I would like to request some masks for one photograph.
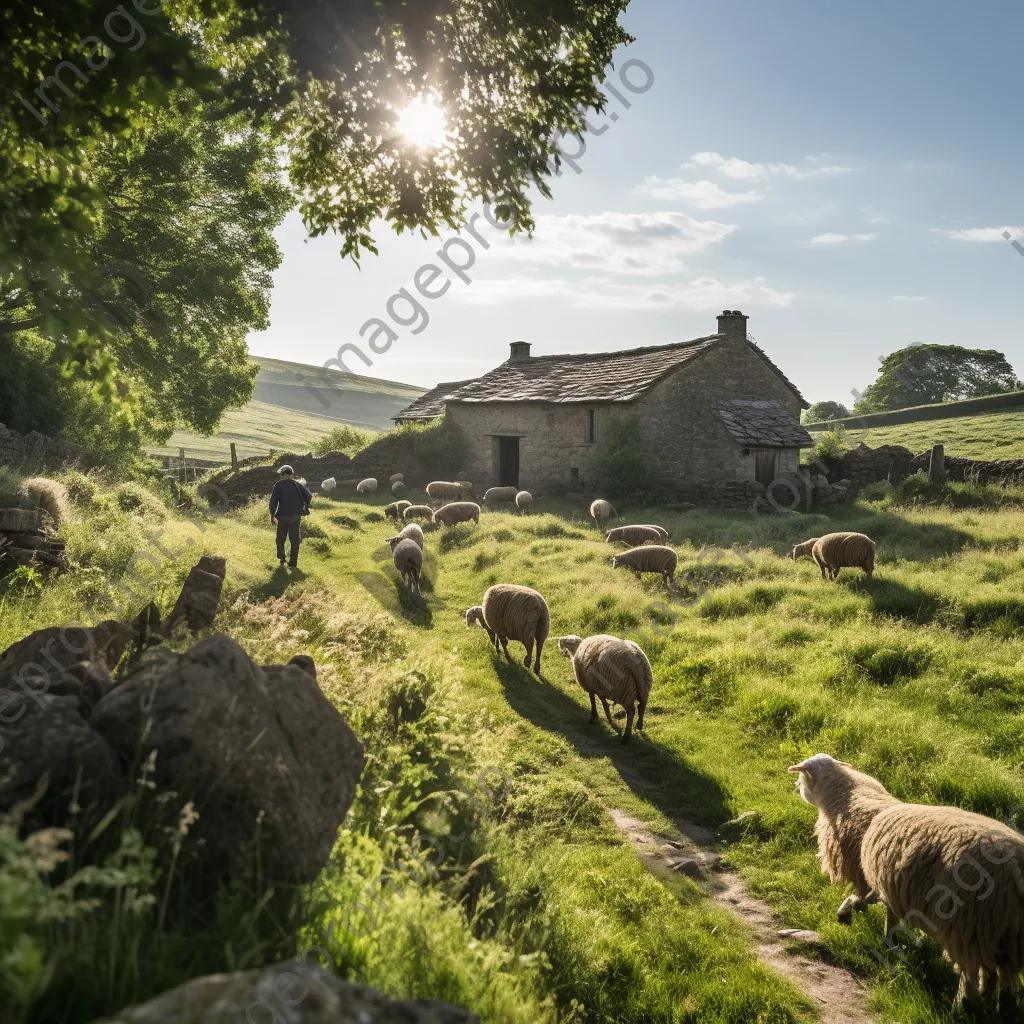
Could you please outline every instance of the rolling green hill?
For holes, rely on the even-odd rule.
[[[963,416],[894,425],[876,426],[860,431],[850,431],[851,440],[862,441],[873,448],[885,444],[903,445],[916,453],[926,450],[936,443],[944,443],[946,455],[987,460],[1024,458],[1024,406],[969,416]]]
[[[148,449],[153,455],[176,455],[183,446],[189,459],[229,461],[230,442],[235,442],[239,458],[267,454],[271,451],[303,451],[341,423],[374,430],[385,430],[394,426],[391,417],[424,393],[423,389],[400,383],[264,357],[251,357],[260,367],[252,401],[243,408],[226,411],[217,434],[207,437],[184,431],[176,431],[167,445]]]

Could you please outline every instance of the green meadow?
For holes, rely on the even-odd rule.
[[[298,575],[279,570],[263,502],[194,524],[155,500],[147,505],[106,488],[75,487],[78,503],[63,528],[76,568],[44,585],[24,575],[4,581],[0,649],[34,628],[75,619],[136,565],[130,612],[151,592],[165,608],[202,550],[228,557],[228,585],[218,624],[263,663],[312,653],[323,689],[366,742],[368,771],[333,856],[315,885],[269,889],[253,864],[241,864],[231,883],[209,893],[186,868],[188,845],[172,860],[160,830],[174,825],[187,793],[161,809],[146,803],[74,834],[67,863],[47,864],[39,841],[0,830],[0,883],[23,896],[0,907],[0,945],[24,1021],[90,1021],[196,975],[259,965],[324,944],[338,971],[398,995],[447,999],[477,1011],[486,1023],[813,1022],[818,1012],[800,991],[762,962],[744,927],[690,878],[649,873],[608,813],[618,809],[667,834],[693,823],[715,832],[722,857],[787,926],[819,930],[828,960],[864,980],[877,1020],[902,1024],[997,1019],[952,1008],[957,981],[935,946],[925,941],[890,971],[879,963],[884,914],[878,906],[846,928],[834,922],[845,891],[828,884],[816,865],[813,809],[800,801],[785,768],[810,753],[827,751],[878,777],[901,799],[954,804],[1000,818],[1024,802],[1024,493],[953,485],[937,495],[915,480],[901,491],[803,516],[683,513],[623,503],[619,522],[661,522],[681,557],[676,589],[610,568],[610,549],[578,504],[540,498],[529,515],[485,511],[480,522],[427,533],[423,597],[402,589],[389,560],[383,495],[359,503],[315,497]],[[644,646],[655,673],[646,731],[625,746],[605,721],[589,725],[589,703],[553,639],[569,632],[628,635]],[[540,678],[495,656],[482,629],[467,630],[462,613],[494,582],[525,583],[546,595],[553,621]],[[811,561],[787,558],[794,542],[840,528],[867,532],[879,545],[874,579],[849,569],[827,584]],[[376,879],[404,864],[371,921],[352,911]],[[418,835],[445,836],[445,857],[433,874],[414,861]],[[136,559],[154,531],[172,558]],[[59,884],[82,873],[70,901]],[[998,1019],[1018,1019],[1004,1002]]]

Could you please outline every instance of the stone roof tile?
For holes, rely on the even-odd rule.
[[[777,402],[770,400],[715,400],[712,405],[730,433],[740,444],[750,447],[789,448],[796,447],[801,448],[812,447],[814,443],[808,432]]]

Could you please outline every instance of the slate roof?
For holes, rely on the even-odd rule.
[[[473,382],[472,380],[439,383],[436,387],[426,392],[392,418],[398,421],[413,419],[430,419],[444,414],[447,397],[464,386]]]
[[[732,436],[745,447],[775,448],[812,447],[814,443],[808,432],[777,402],[770,400],[714,400],[711,404]]]

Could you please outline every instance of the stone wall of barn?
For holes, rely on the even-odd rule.
[[[498,435],[520,436],[520,486],[530,491],[554,480],[587,484],[587,464],[594,445],[589,442],[589,409],[595,410],[595,436],[610,417],[637,416],[653,453],[658,457],[663,473],[685,490],[686,486],[755,481],[755,454],[746,455],[709,404],[710,399],[774,399],[799,421],[800,401],[746,342],[729,339],[672,375],[636,402],[580,404],[538,403],[448,403],[447,412],[467,436],[466,459],[460,477],[473,480],[479,490],[498,484]],[[795,448],[778,452],[777,475],[798,471],[800,453]]]

